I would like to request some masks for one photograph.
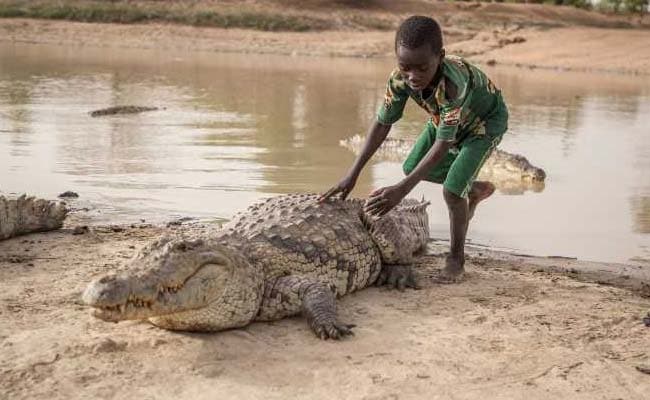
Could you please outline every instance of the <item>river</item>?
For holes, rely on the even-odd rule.
[[[337,181],[352,163],[355,155],[339,145],[340,140],[365,132],[382,100],[386,79],[394,64],[391,59],[358,59],[85,48],[0,43],[0,190],[50,197],[71,189],[82,196],[73,204],[87,206],[95,223],[161,222],[183,216],[223,221],[259,198],[287,192],[322,192]],[[479,207],[468,236],[473,243],[536,255],[561,255],[588,260],[647,263],[650,258],[650,78],[639,76],[494,67],[484,68],[503,91],[510,110],[510,129],[500,145],[503,149],[526,156],[533,164],[544,168],[548,176],[543,191],[517,194],[497,193]],[[440,186],[422,182],[411,195],[428,198],[432,237],[448,238],[448,217]],[[402,175],[400,163],[379,161],[369,163],[353,194],[361,197],[378,187],[396,182]],[[414,138],[420,131],[427,115],[411,102],[403,118],[392,130],[393,137]],[[150,105],[165,109],[134,115],[91,118],[90,110],[123,104]]]

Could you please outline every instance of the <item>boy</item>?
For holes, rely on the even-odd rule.
[[[491,195],[495,188],[490,182],[474,181],[485,160],[500,141],[507,128],[508,112],[500,92],[483,72],[458,57],[446,56],[442,43],[442,33],[439,25],[434,19],[422,16],[411,16],[401,24],[396,34],[395,45],[398,67],[390,74],[384,102],[370,131],[362,151],[345,177],[336,185],[321,196],[322,201],[338,193],[344,199],[353,188],[362,169],[387,136],[393,124],[401,118],[406,101],[410,97],[431,116],[403,165],[406,178],[394,185],[375,190],[366,202],[365,210],[372,215],[380,216],[393,209],[422,179],[443,184],[443,195],[449,211],[451,246],[441,276],[442,282],[458,282],[464,273],[464,246],[468,225],[478,203]]]

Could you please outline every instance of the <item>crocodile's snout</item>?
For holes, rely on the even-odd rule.
[[[534,182],[542,182],[546,179],[546,174],[544,170],[540,168],[534,167],[531,166],[530,168],[526,169],[526,172],[525,177],[529,179]]]
[[[129,290],[129,286],[128,282],[114,275],[108,275],[92,282],[88,286],[82,295],[82,299],[85,304],[95,307],[107,307],[116,306],[124,302],[123,300],[128,296]]]

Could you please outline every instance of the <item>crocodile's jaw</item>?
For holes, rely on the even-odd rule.
[[[165,238],[145,247],[132,261],[128,271],[121,275],[108,275],[90,283],[82,297],[84,303],[94,308],[93,315],[103,320],[113,321],[149,319],[155,324],[168,329],[201,330],[218,330],[241,325],[244,320],[248,322],[254,317],[262,295],[262,278],[257,276],[246,260],[239,254],[214,241],[175,239]],[[233,291],[240,291],[238,297]]]
[[[209,307],[211,303],[218,301],[230,279],[231,269],[228,265],[212,264],[205,264],[198,267],[195,272],[183,284],[167,283],[161,282],[156,289],[142,287],[139,281],[127,275],[117,276],[111,275],[100,278],[89,285],[83,295],[83,301],[93,308],[93,316],[106,321],[116,322],[124,320],[137,320],[178,313]]]

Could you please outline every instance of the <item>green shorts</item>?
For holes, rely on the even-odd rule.
[[[503,133],[495,135],[485,134],[480,135],[474,134],[463,140],[458,147],[451,148],[435,167],[430,170],[424,180],[443,184],[444,188],[460,197],[466,198],[476,177],[485,161],[501,140]],[[403,164],[404,173],[408,175],[426,155],[435,142],[436,136],[436,129],[429,120]]]

